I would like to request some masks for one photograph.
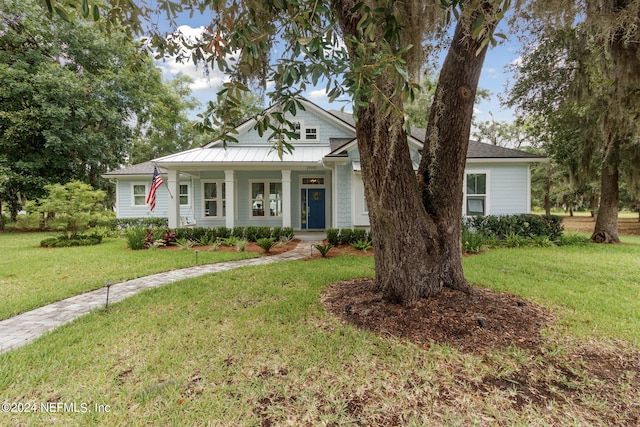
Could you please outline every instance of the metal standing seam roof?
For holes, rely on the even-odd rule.
[[[306,146],[301,144],[296,146],[292,153],[284,152],[282,160],[279,157],[277,152],[271,146],[265,145],[246,145],[229,147],[226,149],[220,146],[216,146],[208,148],[199,148],[176,154],[167,156],[156,160],[159,165],[186,164],[242,164],[246,165],[251,164],[257,164],[276,163],[280,164],[293,163],[301,163],[320,162],[331,150],[329,146],[315,145]]]

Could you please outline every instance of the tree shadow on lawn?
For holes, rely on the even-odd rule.
[[[619,346],[596,343],[560,343],[544,337],[540,332],[553,324],[554,317],[543,308],[510,295],[476,287],[472,296],[446,289],[440,297],[424,299],[411,307],[386,302],[376,290],[372,279],[359,279],[337,283],[326,290],[322,297],[322,302],[328,312],[348,323],[384,336],[391,336],[408,340],[421,347],[428,348],[434,343],[448,345],[462,352],[478,355],[489,365],[500,365],[496,360],[496,353],[507,354],[510,347],[526,350],[528,356],[518,362],[514,370],[506,374],[486,375],[480,380],[465,377],[465,372],[456,373],[459,384],[467,391],[487,396],[500,391],[508,395],[512,408],[517,411],[530,404],[543,408],[550,404],[579,406],[581,410],[593,412],[594,418],[618,425],[640,425],[640,362],[640,352]],[[607,403],[606,408],[593,409],[589,399],[595,399]],[[452,396],[461,390],[451,390]]]

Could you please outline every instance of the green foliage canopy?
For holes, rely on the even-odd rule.
[[[64,185],[58,184],[52,184],[44,186],[49,196],[42,200],[38,210],[42,213],[55,217],[55,222],[60,229],[75,236],[87,227],[94,216],[102,210],[105,194],[103,190],[93,190],[90,185],[77,181],[73,181]]]

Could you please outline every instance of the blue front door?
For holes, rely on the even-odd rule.
[[[325,189],[301,189],[302,211],[302,229],[325,229]]]

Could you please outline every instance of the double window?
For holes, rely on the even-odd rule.
[[[466,182],[465,207],[467,216],[483,216],[487,214],[487,173],[473,173],[466,175]]]
[[[203,217],[216,217],[220,218],[226,216],[226,192],[225,183],[222,181],[203,181]]]
[[[282,217],[282,183],[280,182],[261,181],[259,182],[250,182],[251,192],[251,217],[255,218]]]

